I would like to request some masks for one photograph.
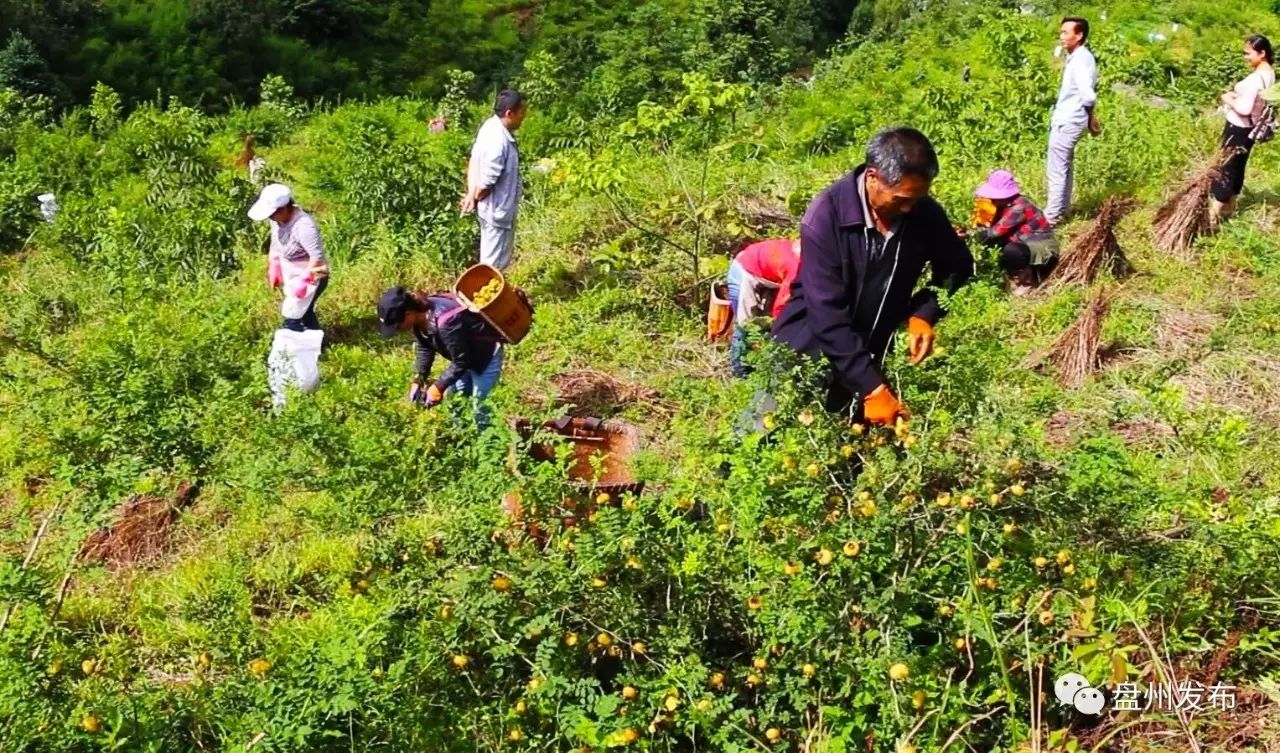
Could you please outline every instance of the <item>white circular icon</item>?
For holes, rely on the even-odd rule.
[[[1074,706],[1081,713],[1088,715],[1098,715],[1102,710],[1105,704],[1105,699],[1101,690],[1087,687],[1078,691],[1074,697]]]
[[[1057,680],[1055,684],[1055,694],[1057,698],[1062,705],[1073,705],[1074,699],[1077,693],[1081,690],[1089,687],[1089,682],[1081,675],[1077,673],[1068,673]]]

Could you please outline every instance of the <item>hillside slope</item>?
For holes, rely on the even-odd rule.
[[[1275,239],[1280,146],[1255,151],[1240,216],[1181,259],[1153,249],[1150,224],[1157,205],[1216,145],[1215,96],[1241,73],[1224,63],[1247,32],[1279,33],[1275,19],[1250,3],[1185,1],[1140,7],[1117,3],[1088,8],[1102,67],[1104,136],[1081,143],[1074,236],[1112,194],[1140,201],[1117,231],[1135,274],[1022,299],[1009,298],[988,255],[939,328],[942,352],[914,369],[897,353],[889,368],[914,417],[908,434],[851,428],[822,413],[790,379],[728,380],[724,348],[704,342],[700,292],[745,239],[779,231],[761,217],[801,210],[818,190],[855,164],[877,127],[911,122],[934,138],[944,166],[935,192],[957,222],[968,214],[972,189],[993,166],[1012,168],[1032,196],[1042,196],[1045,126],[1058,75],[1051,54],[1058,15],[936,2],[883,37],[856,40],[817,67],[812,81],[748,88],[687,75],[680,94],[564,138],[564,124],[540,121],[537,101],[521,138],[528,183],[512,276],[539,307],[532,335],[512,350],[494,405],[503,418],[559,416],[566,385],[603,372],[629,390],[590,407],[637,425],[645,447],[634,463],[647,488],[567,527],[559,522],[567,499],[586,502],[557,466],[530,461],[506,425],[478,435],[465,410],[415,411],[403,401],[411,364],[409,341],[378,338],[372,301],[391,283],[444,288],[465,263],[473,229],[455,210],[462,164],[484,105],[469,104],[463,126],[435,136],[422,127],[438,104],[406,98],[310,110],[284,96],[215,118],[174,102],[120,114],[105,93],[57,123],[0,92],[0,196],[20,210],[0,219],[0,237],[16,249],[0,263],[0,578],[10,613],[0,634],[0,750],[828,750],[1268,750],[1280,743],[1276,438],[1280,251]],[[262,231],[243,216],[255,192],[231,162],[244,131],[261,134],[270,177],[287,181],[319,218],[336,271],[318,310],[327,338],[321,390],[270,414],[265,364],[279,304],[263,283]],[[1107,687],[1188,680],[1232,686],[1237,708],[1168,713],[1082,715],[1055,703],[1052,682],[1069,670]],[[1031,365],[1102,287],[1114,293],[1103,328],[1105,367],[1075,390]],[[127,503],[160,531],[145,561],[103,564],[93,535]],[[761,387],[779,396],[768,434],[736,431],[738,418]],[[504,518],[498,501],[515,489],[546,541]],[[27,217],[31,195],[56,190],[62,211],[48,226]]]

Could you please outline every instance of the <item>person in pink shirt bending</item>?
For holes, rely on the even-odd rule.
[[[791,284],[798,272],[800,255],[800,240],[783,238],[762,241],[745,246],[732,260],[728,274],[728,298],[734,317],[734,330],[730,344],[730,365],[733,376],[744,377],[748,371],[743,361],[747,347],[747,335],[745,325],[750,319],[760,316],[777,317],[790,297]]]

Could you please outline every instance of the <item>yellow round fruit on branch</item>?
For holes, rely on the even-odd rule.
[[[798,419],[801,424],[806,427],[811,426],[815,419],[814,415],[811,410],[805,409],[798,415]]]
[[[1014,474],[1019,473],[1022,469],[1023,466],[1021,461],[1017,458],[1010,458],[1006,463],[1006,469],[1009,473]]]
[[[1000,570],[1003,564],[1003,559],[1000,557],[995,557],[988,561],[986,566],[987,570],[993,572]]]
[[[1074,575],[1076,571],[1076,566],[1072,563],[1068,563],[1061,568],[1063,575],[1068,576]]]
[[[783,564],[783,571],[785,575],[794,577],[802,571],[802,566],[798,563],[791,561],[789,561]]]
[[[889,669],[889,676],[892,681],[899,682],[906,680],[910,674],[909,666],[903,662],[893,663]]]
[[[508,577],[501,575],[494,577],[491,583],[493,590],[500,592],[505,592],[511,589],[512,582]]]
[[[721,672],[713,672],[709,679],[708,683],[711,688],[718,690],[723,688],[725,680],[725,675]]]
[[[814,677],[816,673],[816,666],[810,663],[805,663],[802,668],[802,672],[803,676],[810,679]]]
[[[508,739],[513,742],[517,742],[522,741],[524,737],[522,732],[519,728],[514,728],[509,731],[508,735]]]
[[[966,639],[962,637],[959,637],[954,640],[953,645],[957,651],[963,651],[967,649],[968,643]]]
[[[1039,619],[1040,624],[1047,626],[1052,624],[1056,618],[1053,612],[1048,610],[1040,612]]]
[[[711,710],[713,705],[711,700],[705,698],[698,701],[695,706],[698,711],[705,713]]]
[[[773,430],[776,426],[776,421],[772,413],[765,415],[762,420],[763,427],[767,430]]]
[[[596,636],[595,641],[600,647],[607,647],[613,644],[613,637],[609,634],[605,632],[601,632]]]
[[[777,742],[782,736],[782,732],[777,728],[771,727],[765,730],[765,738],[771,743]]]
[[[599,505],[605,505],[611,501],[611,497],[607,492],[602,492],[596,495],[595,502]]]
[[[938,610],[938,614],[946,619],[954,615],[954,608],[949,604],[944,604],[939,606]]]
[[[875,516],[877,509],[876,502],[869,500],[862,503],[859,507],[859,514],[865,518],[870,518]]]
[[[810,463],[806,468],[806,473],[811,477],[816,477],[820,475],[821,471],[821,466],[816,463]]]
[[[790,471],[795,470],[797,466],[795,459],[788,455],[784,455],[782,459],[782,463],[784,468]]]
[[[1056,553],[1055,558],[1056,563],[1060,566],[1063,566],[1071,562],[1071,552],[1065,548]]]
[[[464,654],[454,654],[451,660],[453,666],[458,669],[465,669],[470,663],[470,658]]]
[[[848,541],[843,544],[842,549],[842,554],[847,557],[851,558],[856,557],[859,555],[861,548],[860,542],[854,541]]]
[[[912,694],[911,701],[913,709],[917,710],[921,710],[925,707],[927,698],[926,693],[922,690],[917,690]]]
[[[256,658],[249,663],[248,666],[250,673],[256,676],[261,676],[266,674],[271,668],[271,664],[267,660],[260,658]]]
[[[673,713],[680,707],[681,703],[679,697],[675,695],[669,695],[665,697],[663,704],[668,713]]]
[[[643,655],[647,653],[647,644],[642,641],[637,641],[632,644],[632,651],[636,654]]]
[[[861,436],[865,433],[866,429],[865,425],[861,423],[853,423],[850,427],[850,433],[855,436]]]
[[[639,694],[638,689],[633,686],[628,685],[623,687],[621,693],[623,699],[628,700],[633,700],[637,698]]]
[[[996,493],[992,493],[989,497],[989,504],[994,507],[994,506],[998,506],[1003,503],[1003,495]]]
[[[82,671],[85,675],[92,675],[97,667],[97,661],[91,658],[83,660],[81,665]]]
[[[767,658],[763,657],[757,657],[753,659],[753,666],[756,670],[763,671],[767,669],[769,665]]]
[[[1081,583],[1081,587],[1085,590],[1093,590],[1097,587],[1097,582],[1095,578],[1091,577],[1085,577]]]
[[[1014,495],[1019,497],[1024,495],[1026,491],[1025,487],[1021,484],[1014,484],[1009,488],[1010,493]]]
[[[642,569],[642,561],[636,556],[633,555],[628,557],[625,563],[625,567],[628,569],[638,570]]]
[[[607,581],[602,577],[596,576],[591,581],[591,586],[595,588],[603,588],[607,586]]]
[[[1038,556],[1033,559],[1033,564],[1036,569],[1043,569],[1049,565],[1049,561],[1046,557],[1042,556]]]
[[[747,686],[754,688],[762,684],[763,680],[760,676],[754,673],[749,673],[746,679]]]
[[[563,641],[566,646],[572,647],[576,646],[579,641],[578,635],[574,632],[568,632],[563,637]]]
[[[61,671],[64,663],[60,660],[55,660],[48,665],[46,673],[51,676],[57,676]]]
[[[959,507],[966,510],[971,510],[976,506],[976,502],[973,496],[968,494],[964,494],[960,498],[958,502]]]
[[[100,731],[102,726],[101,719],[94,715],[86,715],[81,721],[80,726],[83,731],[90,734],[94,734]]]
[[[963,536],[968,534],[969,530],[969,524],[965,521],[960,521],[955,525],[955,530],[956,534]]]
[[[376,680],[382,680],[385,676],[385,670],[380,667],[375,667],[371,672],[371,676]]]
[[[840,454],[845,458],[851,458],[855,454],[856,450],[852,445],[845,444],[840,449]]]
[[[631,744],[635,742],[639,739],[639,732],[634,728],[627,728],[621,731],[620,739],[626,744]]]
[[[818,564],[822,566],[828,566],[834,561],[834,553],[825,548],[820,548],[815,554],[815,559]]]
[[[731,525],[728,523],[721,523],[717,525],[716,529],[718,533],[725,534],[729,533],[731,529]]]
[[[542,684],[544,680],[540,677],[533,677],[527,682],[526,687],[529,692],[536,691]]]
[[[525,700],[521,699],[516,702],[514,709],[515,713],[519,714],[523,714],[527,712],[527,704]]]
[[[952,497],[949,492],[943,491],[936,495],[935,504],[940,507],[949,507],[952,503]]]
[[[763,599],[759,596],[751,596],[747,601],[747,607],[751,610],[760,610],[763,606]]]
[[[438,610],[438,616],[442,619],[446,620],[451,618],[453,613],[453,608],[451,604],[442,604]]]
[[[1003,533],[1007,535],[1012,535],[1017,531],[1017,527],[1015,523],[1010,522],[1003,524],[1002,529]]]

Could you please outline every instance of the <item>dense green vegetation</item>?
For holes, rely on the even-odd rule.
[[[682,70],[700,70],[712,76],[765,82],[812,63],[814,56],[845,33],[854,11],[855,0],[679,0],[560,2],[493,0],[453,0],[449,2],[343,0],[59,0],[41,3],[3,0],[0,9],[0,85],[52,97],[61,104],[86,101],[95,82],[110,84],[131,104],[171,96],[222,110],[228,101],[254,101],[258,82],[268,74],[283,75],[304,97],[349,98],[404,93],[433,97],[442,95],[453,69],[475,73],[474,94],[484,93],[530,69],[559,91],[570,92],[583,111],[627,109],[643,96],[678,82]]]
[[[590,367],[656,394],[612,407],[647,439],[637,465],[647,491],[564,528],[555,511],[577,494],[558,466],[528,462],[505,424],[478,435],[465,409],[420,411],[404,403],[410,345],[377,338],[372,301],[390,283],[443,288],[466,263],[475,230],[455,209],[467,148],[488,104],[468,99],[465,75],[440,99],[398,95],[360,103],[306,103],[298,94],[343,91],[341,57],[357,93],[440,87],[447,59],[409,51],[436,71],[376,55],[377,35],[345,42],[320,26],[310,55],[292,56],[282,35],[264,39],[301,67],[261,84],[261,103],[212,114],[193,100],[246,95],[249,82],[193,62],[191,83],[149,76],[122,62],[138,84],[93,87],[87,105],[64,112],[28,91],[0,90],[0,594],[11,612],[0,635],[0,750],[875,750],[1189,750],[1266,750],[1280,739],[1274,707],[1280,675],[1277,425],[1280,146],[1256,150],[1240,217],[1179,260],[1151,248],[1150,217],[1173,183],[1216,145],[1215,97],[1240,75],[1237,46],[1247,32],[1280,33],[1267,9],[1241,0],[1073,5],[1094,19],[1104,137],[1082,143],[1077,163],[1079,229],[1102,199],[1120,193],[1140,199],[1119,236],[1138,273],[1120,282],[1102,334],[1112,356],[1084,387],[1068,390],[1028,363],[1064,330],[1093,291],[1074,289],[1011,300],[987,254],[939,329],[943,351],[915,369],[897,355],[889,370],[915,417],[908,433],[851,429],[821,412],[795,379],[728,380],[724,348],[702,342],[700,283],[724,271],[733,246],[776,231],[756,207],[802,211],[815,192],[860,160],[863,143],[879,126],[911,122],[933,137],[944,165],[935,192],[958,222],[988,168],[1009,166],[1039,198],[1059,6],[1030,11],[958,1],[867,5],[809,84],[783,76],[824,33],[835,6],[783,6],[776,60],[755,54],[769,3],[627,5],[625,23],[595,34],[606,4],[584,4],[528,43],[521,68],[459,65],[536,95],[520,139],[528,182],[512,274],[539,306],[531,337],[512,350],[495,406],[506,418],[558,416],[556,377]],[[256,192],[232,161],[246,132],[259,134],[270,178],[288,181],[320,220],[335,273],[318,311],[327,333],[322,389],[270,414],[265,362],[279,303],[264,284],[263,232],[243,215]],[[1076,670],[1097,684],[1161,682],[1172,665],[1182,677],[1239,685],[1240,714],[1085,718],[1053,702],[1052,678]],[[83,542],[133,496],[170,498],[184,481],[199,484],[154,560],[111,569],[81,555]],[[757,388],[780,395],[768,435],[734,428]],[[502,515],[498,501],[513,489],[550,536],[545,548]],[[507,50],[508,37],[467,9],[454,31],[480,48]],[[167,23],[131,3],[106,3],[116,23]],[[424,123],[441,108],[459,114],[453,129],[433,136]],[[35,195],[56,192],[62,213],[42,224]],[[53,75],[77,99],[93,84]],[[394,24],[395,2],[364,11]],[[148,99],[155,83],[186,98]],[[173,16],[216,9],[182,3]]]

